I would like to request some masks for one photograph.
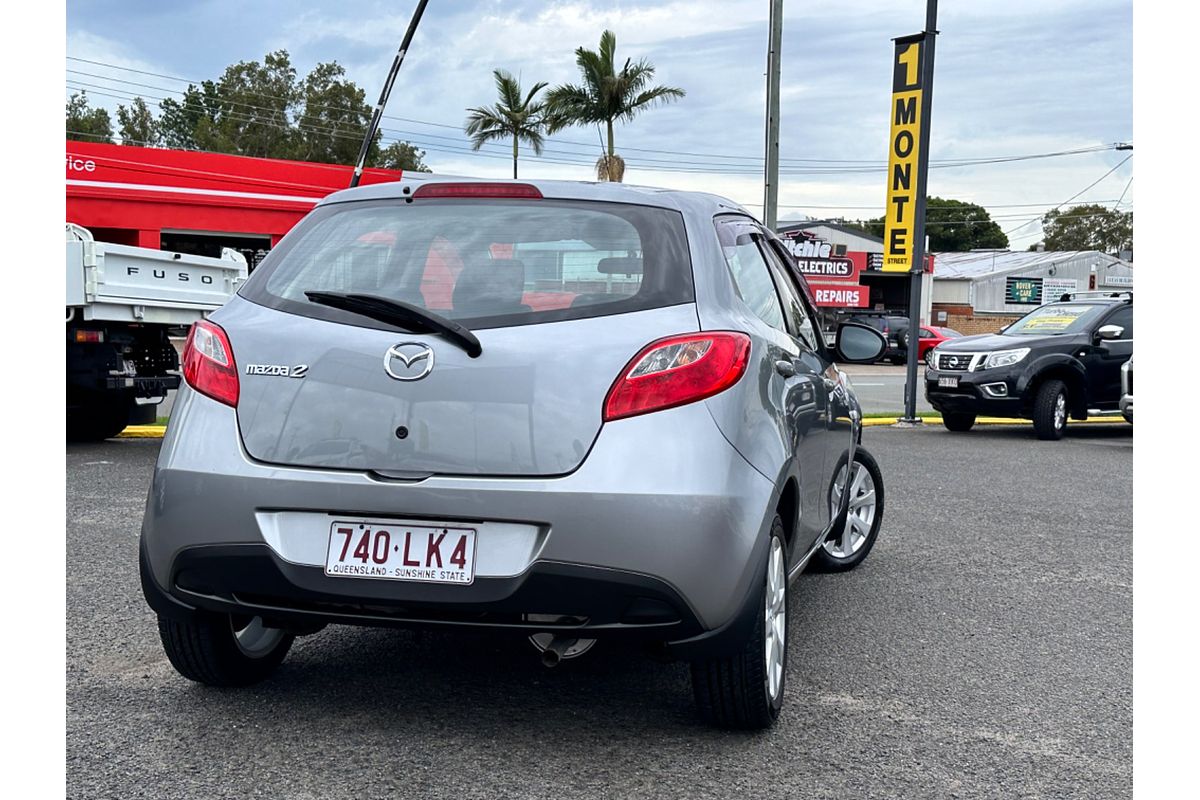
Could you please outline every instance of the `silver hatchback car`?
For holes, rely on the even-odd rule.
[[[787,661],[789,583],[810,563],[827,570],[851,569],[869,553],[883,520],[884,486],[877,464],[860,445],[860,407],[819,333],[809,290],[778,240],[735,203],[709,195],[612,184],[453,180],[420,175],[338,193],[321,202],[265,259],[232,301],[190,332],[183,360],[184,379],[153,475],[140,541],[142,584],[171,663],[185,677],[210,685],[244,685],[263,679],[281,663],[295,637],[338,624],[512,631],[531,637],[549,666],[609,637],[634,637],[690,662],[699,713],[720,726],[751,728],[770,726],[782,708]],[[887,343],[869,327],[844,325],[835,347],[843,361],[874,361]]]

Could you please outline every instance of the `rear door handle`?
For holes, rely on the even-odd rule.
[[[785,377],[795,377],[796,371],[794,364],[788,361],[782,360],[776,360],[775,365],[776,371],[781,375]]]

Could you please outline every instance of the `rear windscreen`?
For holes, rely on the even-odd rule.
[[[370,294],[417,305],[476,329],[608,315],[694,301],[692,277],[682,215],[668,209],[601,202],[505,199],[501,200],[388,200],[333,204],[316,209],[265,259],[239,293],[246,299],[286,311],[368,327],[388,327],[360,315],[309,302],[304,292],[317,291]]]

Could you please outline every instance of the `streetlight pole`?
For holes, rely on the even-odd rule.
[[[763,216],[763,224],[772,231],[777,227],[779,165],[780,61],[782,30],[783,0],[771,0],[769,27],[770,33],[768,54],[766,95],[767,103]]]
[[[929,136],[931,114],[937,10],[937,0],[927,0],[927,12],[923,43],[924,48],[921,83],[924,88],[924,96],[920,111],[921,117],[922,142],[918,155],[913,237],[913,265],[911,281],[906,367],[905,406],[904,415],[898,422],[905,425],[918,425],[922,422],[916,415],[917,385],[919,354],[921,300],[923,277],[925,271],[926,237],[927,177],[930,145]]]

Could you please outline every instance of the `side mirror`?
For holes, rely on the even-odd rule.
[[[838,326],[835,341],[835,352],[840,360],[851,363],[874,363],[887,351],[887,341],[883,334],[871,327],[856,323],[843,323]]]
[[[1115,340],[1120,338],[1124,334],[1124,329],[1121,325],[1103,325],[1097,330],[1096,335],[1099,340]]]
[[[998,334],[1002,334],[1010,327],[1011,323],[1005,325],[998,330]]]

